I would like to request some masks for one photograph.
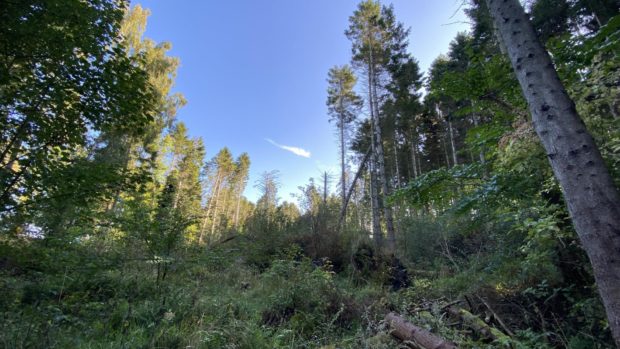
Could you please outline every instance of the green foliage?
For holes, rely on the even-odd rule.
[[[141,133],[154,116],[153,102],[154,94],[146,72],[136,66],[135,61],[126,56],[118,31],[123,12],[123,5],[116,1],[52,1],[41,3],[30,1],[5,3],[0,13],[1,58],[10,64],[3,66],[2,81],[0,140],[2,168],[0,178],[3,187],[0,197],[3,212],[15,213],[18,208],[37,200],[41,193],[46,193],[42,182],[49,176],[63,170],[72,164],[67,154],[79,151],[86,145],[91,134],[112,128],[121,129],[128,133]]]

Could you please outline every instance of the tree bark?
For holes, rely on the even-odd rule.
[[[401,317],[394,313],[388,313],[385,318],[386,323],[392,328],[390,334],[401,340],[413,342],[418,346],[425,349],[457,349],[457,345],[439,337],[426,330],[416,326],[405,320]]]
[[[554,173],[561,187],[576,231],[591,262],[599,292],[605,308],[616,346],[620,346],[620,195],[598,149],[561,82],[548,54],[538,39],[528,18],[518,0],[485,0],[502,41],[506,46],[509,57],[531,111],[534,128],[542,142]]]

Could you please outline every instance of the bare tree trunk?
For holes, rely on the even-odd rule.
[[[377,156],[377,150],[376,135],[374,131],[371,131],[371,160],[368,168],[370,175],[370,188],[372,220],[372,228],[373,238],[377,247],[380,248],[382,244],[383,236],[381,226],[379,206],[379,195],[376,172]],[[369,64],[368,71],[368,101],[369,105],[371,126],[374,126],[375,110],[372,88],[373,80],[372,75],[372,71]],[[372,57],[372,53],[368,56]]]
[[[473,113],[472,118],[475,128],[479,126],[479,119],[478,115],[474,114]],[[479,153],[479,155],[480,163],[484,165],[486,161],[485,158],[483,150],[482,149]],[[472,102],[472,107],[474,106],[474,102]]]
[[[414,178],[417,178],[418,176],[418,172],[416,154],[416,149],[417,145],[412,136],[411,139],[410,144],[411,150],[411,155],[413,171]]]
[[[221,191],[221,186],[222,188],[221,182],[220,185],[215,196],[215,201],[213,209],[213,215],[211,227],[211,237],[214,235],[215,229],[216,224],[218,216],[218,209],[219,199]],[[223,178],[222,181],[223,183]]]
[[[346,148],[345,141],[344,122],[344,118],[342,114],[340,117],[340,149],[341,171],[341,200],[342,200],[341,204],[341,208],[343,208],[345,212],[345,218],[346,216],[346,210],[345,206],[346,194],[346,189],[345,156]]]
[[[199,238],[199,243],[204,243],[204,235],[207,228],[207,224],[208,220],[214,201],[215,195],[218,190],[220,183],[221,172],[218,169],[218,173],[212,189],[211,197],[208,201],[207,209],[202,223],[201,226],[201,230]]]
[[[447,146],[447,142],[444,135],[441,138],[441,142],[443,146],[445,159],[446,161],[446,167],[449,168],[450,168],[450,159],[448,153]]]
[[[345,201],[344,201],[341,209],[338,227],[341,227],[342,224],[346,215],[346,210],[351,196],[355,191],[357,181],[363,172],[363,171],[370,156],[372,148],[369,148],[360,164],[357,172],[351,183],[351,187],[350,187],[348,192],[345,197]]]
[[[323,183],[324,181],[323,190],[323,205],[325,206],[327,205],[328,191],[328,173],[326,172],[324,172],[323,177]]]
[[[394,161],[396,180],[396,186],[397,188],[401,188],[401,179],[399,166],[398,155],[398,145],[397,147],[398,141],[398,133],[395,129],[394,132],[394,144],[393,148],[394,154]]]
[[[371,202],[373,237],[376,247],[379,248],[383,245],[383,235],[381,226],[379,206],[378,191],[378,185],[375,170],[375,161],[376,155],[373,151],[372,155],[372,159],[369,164],[368,169],[370,173],[370,182]]]
[[[237,200],[235,213],[234,220],[234,228],[237,229],[238,227],[239,213],[240,209],[240,205],[242,194],[240,188],[239,190]]]
[[[374,70],[374,64],[372,64],[372,54],[371,57],[371,67],[370,65],[372,80],[371,86],[375,109],[373,124],[373,134],[375,135],[374,140],[376,144],[376,154],[377,166],[382,194],[379,199],[380,200],[380,204],[383,208],[384,216],[386,223],[388,245],[389,251],[394,251],[396,243],[392,209],[389,205],[386,204],[385,199],[390,193],[388,183],[385,167],[385,158],[382,140],[380,120],[378,109],[378,105],[376,74]]]
[[[597,146],[577,112],[574,103],[568,95],[558,76],[550,57],[539,40],[528,18],[518,0],[485,0],[503,42],[530,109],[534,127],[541,140],[564,195],[575,229],[592,264],[595,278],[607,315],[616,346],[620,347],[620,271],[620,195],[606,166]]]
[[[454,138],[453,129],[450,116],[447,120],[448,124],[449,134],[451,146],[453,160],[453,164],[454,166],[458,165],[458,162]]]
[[[177,185],[177,186],[175,189],[175,194],[173,200],[173,206],[172,204],[173,209],[176,209],[178,205],[179,198],[181,190],[183,186],[183,181],[181,177],[181,173],[179,171],[179,179]]]
[[[448,128],[448,133],[450,141],[452,157],[453,165],[454,166],[458,165],[458,161],[457,156],[455,144],[453,129],[451,121],[451,117],[444,118],[444,116],[439,104],[436,104],[435,107],[438,114],[439,114],[440,118],[445,120]],[[448,167],[450,167],[449,164]]]
[[[364,185],[363,187],[361,183],[358,185],[353,185],[353,199],[356,205],[355,204],[356,212],[356,216],[358,224],[358,228],[361,229],[364,227],[364,223],[362,215],[362,213],[360,205],[360,195],[359,197],[360,188],[362,193],[364,192]]]

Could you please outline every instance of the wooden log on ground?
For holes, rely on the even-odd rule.
[[[499,330],[495,328],[490,326],[477,316],[464,309],[451,307],[452,308],[448,308],[448,312],[452,315],[461,319],[466,326],[470,328],[483,337],[489,340],[494,341],[498,340],[506,343],[510,342],[510,337],[505,334]]]
[[[395,313],[390,313],[386,315],[385,320],[391,329],[390,334],[403,341],[409,341],[422,348],[427,349],[458,349],[455,344],[437,336],[426,330],[412,324]]]

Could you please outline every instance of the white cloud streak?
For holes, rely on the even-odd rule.
[[[298,156],[309,158],[311,157],[311,153],[308,151],[304,149],[298,147],[282,145],[268,138],[265,138],[266,141],[275,146],[282,149],[290,152]]]

